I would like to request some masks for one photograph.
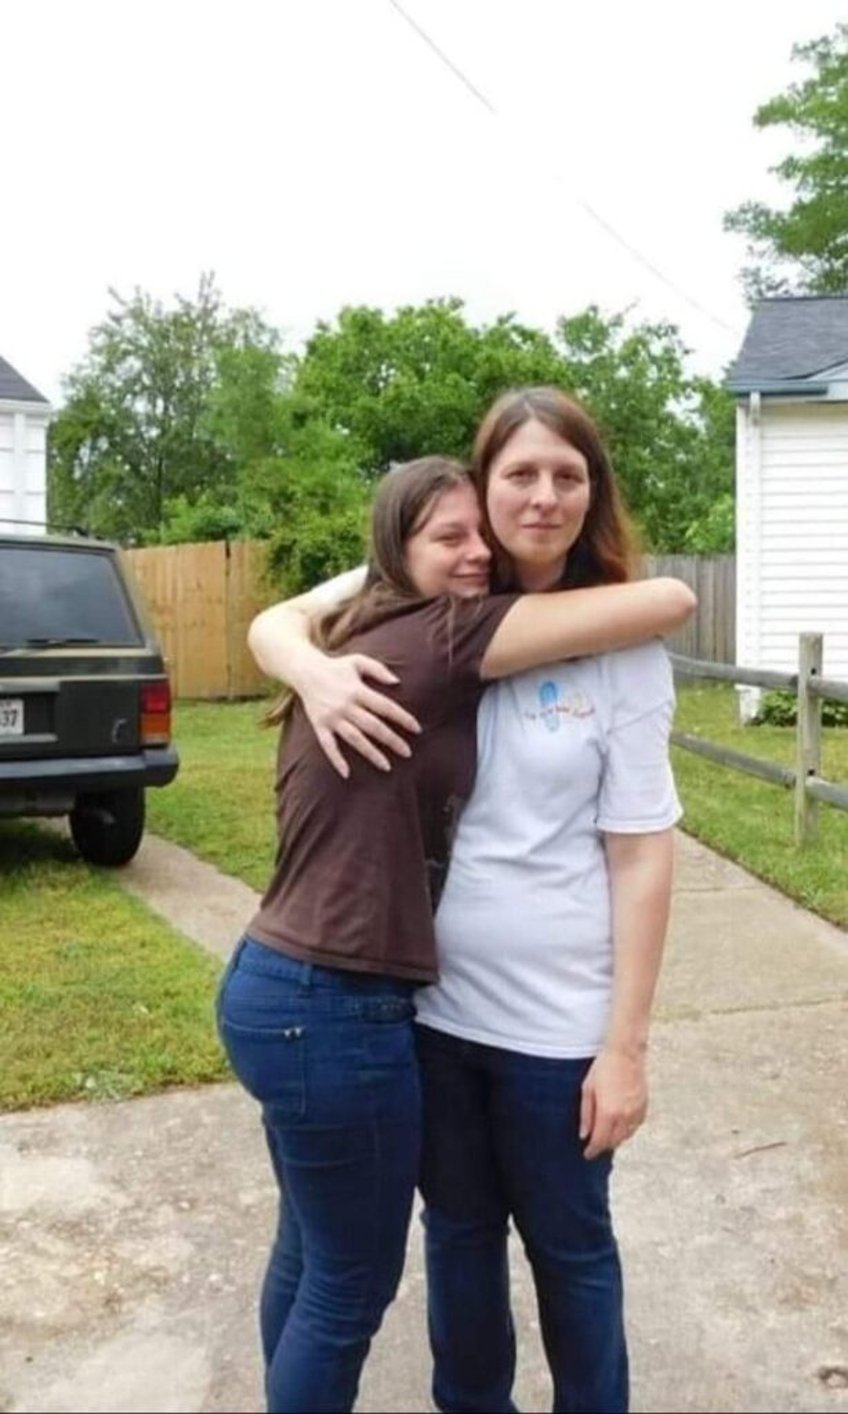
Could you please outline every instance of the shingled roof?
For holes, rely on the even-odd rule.
[[[726,386],[733,392],[772,391],[792,391],[793,383],[798,382],[798,392],[826,391],[824,387],[811,387],[816,375],[848,361],[848,295],[842,296],[789,296],[762,300],[755,308],[739,354],[726,379]]]
[[[48,401],[34,386],[29,383],[4,359],[0,356],[0,402],[5,401],[47,403]]]

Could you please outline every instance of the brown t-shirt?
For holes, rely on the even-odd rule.
[[[447,834],[455,806],[471,793],[476,765],[476,713],[483,686],[478,672],[486,647],[516,596],[497,596],[469,602],[441,597],[404,606],[391,618],[349,640],[343,651],[368,653],[392,668],[400,680],[398,688],[384,688],[417,717],[422,728],[409,759],[394,758],[391,773],[380,772],[349,750],[350,776],[346,782],[330,767],[299,705],[281,737],[278,759],[277,796],[279,843],[273,879],[248,930],[256,939],[293,957],[334,967],[432,982],[437,972],[427,860],[444,858]]]

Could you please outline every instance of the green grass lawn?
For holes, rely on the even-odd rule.
[[[176,784],[148,795],[150,827],[261,890],[269,878],[274,846],[273,801],[272,793],[276,734],[256,727],[264,704],[179,703],[175,731],[183,763]],[[791,792],[711,763],[681,750],[674,750],[675,769],[686,812],[685,827],[697,837],[824,916],[848,927],[848,814],[821,806],[821,836],[814,847],[799,853],[793,844],[793,804]],[[680,686],[677,727],[757,756],[791,764],[794,740],[793,729],[738,726],[735,693],[730,686]],[[830,729],[825,732],[824,768],[827,779],[848,784],[848,729]]]
[[[267,703],[254,701],[246,703],[177,703],[175,714],[175,738],[182,761],[176,782],[165,788],[147,792],[148,825],[151,830],[186,847],[224,871],[240,878],[261,892],[269,881],[275,846],[274,800],[273,791],[277,731],[261,729],[258,724]]]
[[[116,1098],[225,1077],[228,1068],[214,1032],[212,1006],[220,966],[121,889],[116,876],[86,866],[62,837],[21,822],[0,823],[0,1109],[16,1108],[82,1098]],[[175,723],[183,767],[174,785],[148,794],[150,827],[261,890],[268,879],[274,850],[273,783],[276,734],[258,729],[262,703],[179,704]],[[825,917],[848,927],[848,814],[821,807],[820,839],[805,852],[794,849],[792,793],[675,749],[675,767],[690,832]],[[683,686],[679,693],[678,728],[765,758],[791,764],[794,736],[792,729],[739,727],[732,688]],[[825,731],[824,776],[848,784],[848,729]]]
[[[24,1108],[63,1100],[118,1098],[224,1077],[228,1070],[214,1030],[213,1000],[221,967],[121,889],[114,876],[82,864],[66,839],[18,821],[0,823],[0,1109]]]
[[[793,842],[793,792],[726,768],[677,748],[673,752],[675,772],[684,806],[686,830],[813,910],[844,927],[848,926],[848,813],[820,806],[820,832],[816,843],[799,852]],[[739,726],[736,710],[736,692],[731,686],[712,685],[679,687],[676,728],[756,756],[792,766],[795,728]],[[823,776],[831,782],[848,785],[848,728],[831,728],[824,731]]]

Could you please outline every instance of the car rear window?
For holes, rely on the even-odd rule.
[[[144,642],[114,559],[110,553],[0,543],[0,647],[21,647],[31,641],[48,643],[66,640],[80,640],[119,646],[139,645]]]

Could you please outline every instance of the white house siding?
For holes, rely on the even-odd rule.
[[[17,530],[37,534],[46,517],[46,438],[49,409],[46,405],[0,404],[0,530]],[[11,522],[32,521],[41,525],[27,526]]]
[[[797,634],[816,630],[824,635],[824,673],[848,680],[848,403],[776,403],[763,399],[758,418],[746,403],[740,406],[738,432],[738,564],[737,653],[740,664],[792,671],[797,663]],[[743,694],[743,711],[755,705],[755,693]]]

